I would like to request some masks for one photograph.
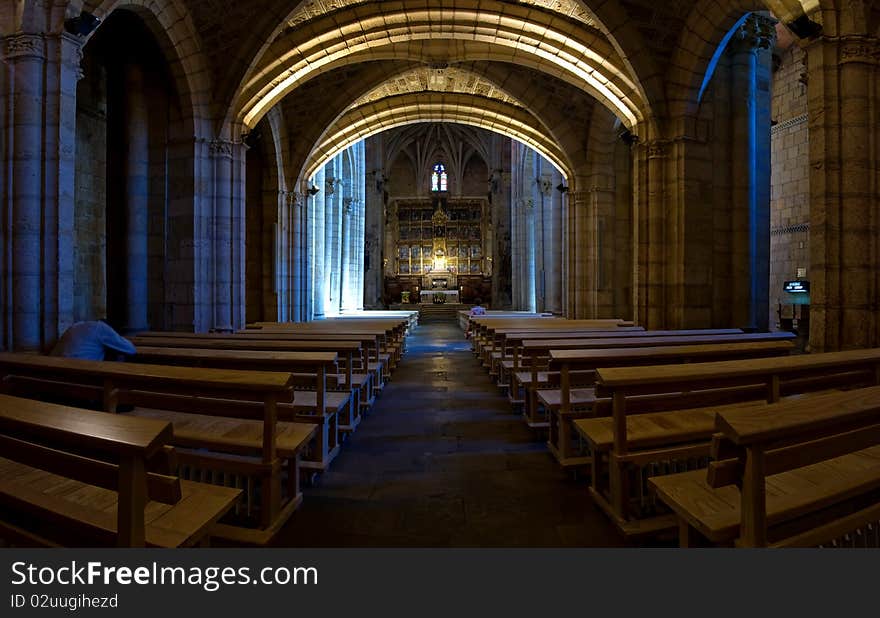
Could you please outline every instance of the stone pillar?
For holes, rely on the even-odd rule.
[[[496,309],[512,309],[511,288],[511,213],[510,190],[511,178],[509,170],[509,148],[507,167],[496,167],[492,172],[489,182],[489,192],[491,203],[493,232],[492,269],[492,289],[491,308]],[[496,164],[503,165],[504,159],[500,153],[496,153]]]
[[[325,314],[325,301],[327,294],[327,275],[325,267],[325,212],[326,198],[325,167],[318,171],[314,179],[314,186],[319,190],[310,200],[311,207],[309,214],[309,230],[311,237],[311,247],[312,263],[310,288],[311,294],[311,312],[310,319],[323,318]]]
[[[125,176],[125,281],[121,283],[126,287],[123,331],[134,332],[148,330],[148,202],[149,144],[148,110],[143,71],[139,65],[130,62],[124,68],[124,124],[126,133],[123,172]]]
[[[573,319],[595,318],[596,303],[595,290],[596,211],[594,207],[592,191],[580,188],[587,184],[587,178],[578,178],[576,182],[577,189],[568,193],[564,211],[565,230],[564,235],[565,254],[564,259],[564,279],[566,283],[566,317]]]
[[[736,32],[730,43],[733,103],[731,107],[732,117],[733,200],[732,205],[732,282],[733,289],[732,326],[764,330],[768,328],[769,285],[770,227],[770,52],[775,36],[774,21],[753,13]]]
[[[550,243],[547,252],[549,259],[549,264],[545,261],[546,281],[546,310],[559,314],[563,313],[562,294],[564,283],[562,278],[563,268],[563,259],[564,251],[562,237],[562,215],[564,199],[564,193],[553,188],[550,203],[550,212],[546,215],[547,237],[544,242]],[[560,173],[556,172],[552,183],[554,187],[564,184],[564,179]]]
[[[524,242],[524,252],[523,275],[525,283],[522,289],[524,294],[522,308],[528,311],[535,312],[537,308],[537,295],[536,244],[537,240],[536,229],[536,210],[535,197],[532,195],[522,199],[521,224],[522,237]]]
[[[7,203],[11,207],[10,228],[7,233],[4,275],[8,291],[7,306],[12,310],[9,324],[11,349],[21,351],[39,351],[44,343],[41,331],[42,311],[41,271],[43,188],[41,182],[42,178],[44,85],[45,44],[42,36],[23,34],[5,38],[4,61],[7,66],[8,83],[7,114],[11,124],[7,129],[11,144],[7,186],[10,192],[7,197]]]
[[[648,329],[675,328],[673,317],[674,309],[667,304],[674,300],[672,295],[667,293],[667,288],[675,284],[674,279],[669,279],[667,249],[666,200],[665,170],[669,155],[669,143],[661,139],[636,145],[634,157],[634,204],[635,264],[634,307],[636,323]]]
[[[877,267],[880,202],[877,177],[880,166],[876,140],[873,136],[878,123],[878,65],[880,61],[880,41],[875,37],[848,34],[838,37],[824,36],[807,46],[809,127],[810,133],[810,237],[811,271],[810,347],[814,352],[880,346],[880,284]]]
[[[45,170],[44,226],[45,230],[43,254],[43,284],[44,292],[43,339],[46,346],[50,345],[74,322],[74,232],[76,141],[76,101],[77,83],[83,76],[81,67],[82,53],[82,38],[66,33],[46,37],[47,62],[46,67]]]
[[[341,244],[340,240],[342,209],[341,187],[340,182],[336,175],[339,169],[337,157],[332,164],[328,164],[324,190],[325,203],[323,232],[324,236],[324,251],[325,281],[324,286],[325,298],[324,313],[326,317],[338,314],[340,307],[341,275]]]
[[[308,274],[311,260],[308,249],[309,236],[308,231],[308,220],[307,195],[291,191],[288,195],[288,201],[290,212],[290,235],[289,265],[290,305],[288,319],[299,322],[306,320],[309,314],[308,291],[309,278]]]
[[[356,284],[352,270],[353,258],[352,244],[353,230],[356,226],[355,217],[355,207],[353,197],[343,198],[342,216],[341,243],[340,251],[341,255],[340,266],[341,307],[344,311],[353,309],[352,304],[353,289]]]
[[[231,263],[232,259],[232,177],[232,143],[225,141],[217,140],[212,142],[210,150],[214,165],[214,207],[210,241],[213,249],[212,289],[213,319],[212,328],[223,331],[231,331],[233,327],[231,300],[229,293],[232,283]]]

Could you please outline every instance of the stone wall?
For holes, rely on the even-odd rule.
[[[772,172],[771,177],[771,198],[770,325],[778,322],[777,303],[784,302],[782,290],[784,281],[796,279],[800,268],[809,279],[810,248],[809,243],[809,130],[807,122],[807,90],[801,78],[804,72],[803,51],[797,46],[793,46],[780,55],[781,62],[774,76],[773,87],[772,117],[775,123],[771,131]],[[792,317],[792,306],[784,306],[782,316],[788,318]]]
[[[75,192],[74,223],[74,321],[81,321],[107,317],[106,299],[107,286],[106,275],[107,131],[107,75],[103,66],[93,55],[86,55],[82,62],[85,77],[79,82],[77,93]]]

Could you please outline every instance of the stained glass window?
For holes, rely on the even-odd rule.
[[[433,167],[433,171],[431,177],[431,188],[433,192],[446,192],[448,189],[447,178],[447,174],[445,167],[442,163],[438,163]]]

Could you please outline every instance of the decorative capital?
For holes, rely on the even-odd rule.
[[[776,39],[775,20],[758,14],[752,13],[736,31],[730,43],[735,52],[756,52],[762,49],[771,49]]]
[[[525,210],[530,211],[534,208],[534,202],[533,198],[529,197],[524,197],[519,200],[520,204]]]
[[[869,37],[856,36],[841,39],[840,44],[840,64],[853,63],[876,65],[880,62],[880,42],[877,38]]]
[[[282,198],[285,202],[287,206],[292,207],[300,207],[304,204],[305,200],[305,196],[299,192],[291,191],[282,191]]]
[[[335,193],[335,189],[337,185],[341,183],[341,179],[330,177],[325,179],[326,193],[327,195],[331,195]]]
[[[647,142],[645,145],[649,159],[661,159],[669,157],[669,142],[665,140],[654,140],[656,141]]]
[[[223,140],[212,140],[209,144],[209,150],[212,157],[221,157],[232,158],[233,154],[233,144],[231,141]]]
[[[552,182],[550,176],[543,176],[536,181],[540,188],[541,192],[545,195],[550,195],[552,191]]]
[[[30,34],[17,34],[5,38],[2,50],[3,56],[3,60],[7,62],[25,58],[45,60],[46,56],[43,36]]]

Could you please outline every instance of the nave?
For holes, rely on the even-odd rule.
[[[627,544],[589,499],[587,478],[564,473],[549,454],[545,441],[529,430],[481,368],[461,330],[450,322],[422,323],[409,338],[407,355],[372,411],[316,486],[304,488],[304,502],[272,544],[290,547],[612,547]]]

